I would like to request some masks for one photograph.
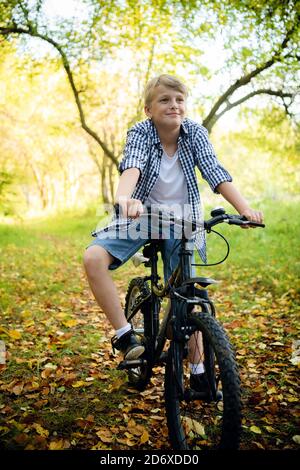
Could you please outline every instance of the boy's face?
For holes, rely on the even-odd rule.
[[[155,89],[152,101],[150,107],[145,106],[145,112],[148,117],[151,118],[156,126],[172,129],[180,127],[186,112],[186,99],[184,94],[178,91],[160,84]]]

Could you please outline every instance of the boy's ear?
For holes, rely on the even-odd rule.
[[[144,111],[147,116],[147,117],[151,118],[152,116],[150,109],[148,106],[145,106],[144,109]]]

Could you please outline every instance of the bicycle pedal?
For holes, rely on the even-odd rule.
[[[184,395],[183,397],[186,402],[194,401],[195,400],[199,400],[209,403],[213,401],[212,397],[210,393],[200,391],[196,391],[192,389],[187,389],[184,391]]]
[[[147,364],[147,361],[144,359],[136,359],[134,360],[125,360],[121,361],[117,367],[117,370],[121,370],[135,368],[143,366]]]

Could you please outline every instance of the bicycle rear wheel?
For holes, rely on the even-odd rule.
[[[238,449],[241,429],[241,400],[240,381],[233,351],[226,334],[221,325],[208,313],[201,312],[192,315],[186,320],[185,333],[194,338],[201,333],[203,340],[203,350],[196,351],[197,342],[194,341],[193,353],[199,362],[204,362],[205,371],[209,384],[209,394],[203,394],[192,389],[190,381],[190,371],[189,362],[195,364],[196,359],[191,358],[191,351],[188,356],[188,341],[172,341],[169,351],[165,377],[165,405],[170,439],[173,449],[179,450],[196,449],[211,449],[215,448]]]
[[[144,390],[150,380],[152,373],[151,357],[149,339],[151,336],[151,327],[150,323],[151,315],[151,305],[150,290],[148,285],[143,278],[133,278],[129,284],[125,300],[125,315],[128,321],[131,325],[136,335],[145,347],[145,351],[141,357],[141,359],[145,359],[146,364],[132,369],[128,369],[127,372],[129,384],[140,391]]]

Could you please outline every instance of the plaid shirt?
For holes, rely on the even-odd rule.
[[[232,181],[231,176],[218,161],[213,148],[208,139],[208,133],[206,129],[191,119],[185,118],[182,123],[178,143],[178,156],[187,184],[189,202],[193,220],[203,220],[200,201],[200,197],[196,175],[195,168],[199,169],[203,178],[207,181],[214,192],[218,193],[216,188],[221,182]],[[127,139],[124,151],[124,155],[119,165],[120,175],[124,170],[137,167],[140,171],[140,176],[132,197],[144,203],[147,199],[155,184],[159,175],[163,149],[156,128],[151,120],[149,119],[138,123],[127,132]],[[203,231],[196,235],[195,244],[203,261],[206,261],[205,235]],[[99,231],[94,232],[95,235],[118,225],[119,221],[115,215],[110,225]],[[125,220],[128,228],[133,219],[129,218]]]

